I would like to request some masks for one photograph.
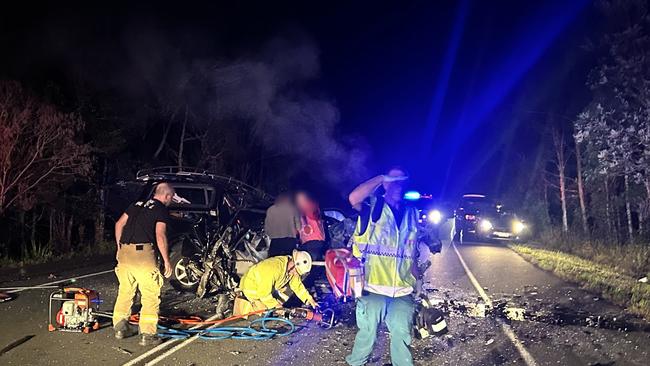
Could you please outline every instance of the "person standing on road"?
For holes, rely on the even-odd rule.
[[[265,232],[271,240],[268,256],[271,257],[287,255],[291,255],[293,250],[296,249],[298,242],[297,238],[300,227],[300,221],[297,210],[292,201],[291,195],[287,192],[279,194],[273,205],[267,209],[264,227]]]
[[[323,261],[326,248],[325,232],[320,210],[319,205],[306,191],[298,191],[295,196],[296,206],[299,212],[301,225],[299,234],[300,238],[299,249],[308,252],[313,260],[318,261]],[[317,265],[304,280],[304,283],[307,288],[312,288],[318,278],[325,278],[325,268]]]
[[[169,258],[166,230],[170,219],[168,207],[174,196],[174,189],[166,183],[161,183],[156,186],[153,198],[147,201],[139,201],[130,206],[115,224],[115,235],[117,243],[117,252],[116,256],[118,263],[115,270],[119,283],[119,289],[113,312],[113,322],[116,338],[121,339],[135,335],[136,331],[129,323],[133,299],[138,289],[140,293],[142,306],[139,319],[139,328],[141,336],[139,344],[145,346],[158,344],[163,341],[156,336],[160,301],[160,294],[163,283],[163,278],[159,269],[156,257],[156,245],[164,264],[164,275],[167,279],[173,274]]]
[[[392,365],[399,366],[414,365],[410,350],[413,315],[415,306],[411,295],[416,288],[417,256],[417,212],[415,208],[406,206],[403,201],[403,188],[407,175],[404,169],[395,167],[389,170],[388,174],[375,177],[359,185],[349,196],[349,201],[354,208],[361,212],[353,236],[353,255],[361,260],[364,266],[364,277],[363,295],[357,299],[356,314],[358,330],[352,352],[345,358],[348,364],[354,366],[366,364],[376,341],[378,325],[385,320],[390,333],[390,352]],[[374,196],[374,193],[379,186],[383,186],[386,194]]]
[[[313,260],[319,261],[323,260],[326,243],[325,242],[325,232],[320,210],[319,205],[310,195],[303,191],[299,191],[296,195],[296,205],[299,212],[301,225],[299,234],[300,236],[300,250],[308,251]]]

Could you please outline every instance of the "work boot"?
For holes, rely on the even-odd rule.
[[[144,346],[153,346],[161,344],[163,340],[155,334],[149,334],[143,333],[140,338],[139,345]]]
[[[134,336],[137,332],[137,330],[125,319],[123,319],[114,326],[115,336],[115,338],[120,339],[128,338],[129,337]]]

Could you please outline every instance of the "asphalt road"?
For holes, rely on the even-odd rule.
[[[433,256],[425,287],[430,297],[454,306],[447,317],[449,333],[445,336],[413,341],[413,351],[416,364],[461,365],[489,365],[512,364],[537,365],[650,365],[650,332],[619,329],[630,318],[623,310],[550,274],[531,265],[501,243],[476,243],[455,246],[445,241],[442,253]],[[344,365],[343,359],[352,347],[355,331],[352,305],[345,309],[347,314],[335,328],[326,331],[310,324],[290,336],[267,341],[199,340],[168,342],[159,347],[144,348],[137,345],[137,339],[115,340],[108,324],[98,331],[90,334],[51,332],[47,331],[47,312],[50,290],[21,291],[14,300],[0,304],[0,348],[28,336],[32,338],[0,355],[0,365],[152,365]],[[163,314],[186,313],[210,317],[215,305],[209,300],[198,300],[187,294],[180,294],[166,285],[163,296]],[[464,304],[470,306],[487,302],[495,306],[501,304],[524,309],[528,312],[545,315],[536,320],[511,321],[502,316],[490,314],[482,316],[457,305]],[[38,284],[109,270],[113,264],[107,263],[79,270],[54,270],[51,275],[3,282],[0,286]],[[110,272],[79,279],[77,285],[98,290],[106,301],[102,305],[104,310],[111,310],[117,287],[115,275]],[[387,330],[383,329],[370,365],[382,365],[389,363]],[[597,327],[594,321],[597,317],[619,320],[616,327]],[[557,325],[563,321],[579,325]]]

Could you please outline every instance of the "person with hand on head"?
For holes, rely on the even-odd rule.
[[[363,295],[357,299],[356,320],[359,329],[356,336],[352,352],[345,358],[348,364],[354,366],[363,365],[367,363],[377,337],[377,332],[380,322],[385,321],[390,333],[390,351],[392,366],[412,366],[413,362],[410,350],[412,322],[415,305],[412,296],[415,290],[417,274],[417,209],[406,205],[403,200],[404,186],[408,176],[405,170],[398,167],[390,168],[386,175],[379,175],[361,184],[349,194],[349,203],[360,213],[352,240],[352,254],[363,263],[364,273]],[[381,185],[385,193],[381,195],[375,193]]]
[[[169,278],[172,273],[168,250],[167,229],[170,219],[168,208],[172,201],[175,193],[173,188],[168,183],[159,183],[155,188],[153,199],[145,201],[139,201],[131,205],[115,224],[115,235],[117,246],[116,258],[118,262],[115,270],[119,283],[119,289],[113,312],[113,322],[116,338],[121,339],[135,335],[136,331],[129,323],[133,301],[136,291],[140,290],[142,306],[139,317],[140,345],[146,346],[158,344],[163,341],[156,336],[160,301],[160,294],[163,283],[163,276],[160,272],[156,257],[156,249],[162,258],[164,266],[164,277]]]
[[[281,307],[288,298],[284,293],[285,288],[289,287],[302,302],[316,308],[318,305],[305,287],[302,282],[301,276],[306,275],[311,270],[312,264],[311,256],[306,252],[297,250],[293,250],[292,255],[288,256],[279,256],[268,258],[254,265],[245,273],[240,282],[240,288],[246,298],[251,304],[254,310],[269,309],[277,308]]]

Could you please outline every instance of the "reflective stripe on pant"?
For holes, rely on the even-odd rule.
[[[350,365],[355,366],[364,365],[368,360],[372,352],[377,336],[378,327],[382,320],[386,322],[390,335],[390,351],[392,366],[409,366],[414,365],[409,347],[411,343],[411,332],[413,320],[414,304],[410,296],[406,296],[395,298],[374,294],[370,294],[357,299],[356,316],[358,329],[353,348],[352,353],[346,357],[346,362]]]
[[[137,290],[141,293],[141,306],[139,326],[141,334],[157,334],[158,315],[160,302],[160,293],[163,283],[163,277],[156,264],[152,245],[145,246],[150,247],[139,251],[133,245],[123,246],[118,254],[118,265],[115,270],[119,283],[119,289],[113,312],[113,324],[115,325],[123,319],[127,319],[131,314],[132,303]]]

